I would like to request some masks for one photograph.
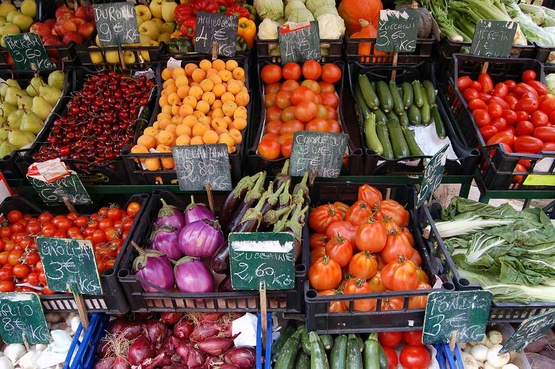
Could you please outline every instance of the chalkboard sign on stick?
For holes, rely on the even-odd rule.
[[[265,283],[266,289],[271,290],[293,289],[295,285],[294,270],[294,238],[292,234],[285,232],[245,232],[243,233],[233,233],[229,235],[230,259],[231,279],[233,288],[237,290],[259,290],[261,281]]]
[[[319,60],[321,57],[321,50],[319,34],[319,27],[317,21],[285,24],[279,27],[278,38],[281,59],[281,63],[285,64],[289,62],[293,62],[302,63],[307,60]]]
[[[502,58],[509,57],[512,47],[517,26],[517,22],[509,21],[481,20],[477,22],[472,42],[470,54],[487,57],[497,57]]]
[[[46,344],[50,342],[50,333],[48,327],[39,297],[36,293],[29,292],[17,293],[9,293],[0,293],[0,336],[5,343],[12,344],[10,343]]]
[[[530,343],[534,342],[545,336],[548,332],[555,324],[555,309],[551,309],[541,314],[527,319],[523,321],[514,333],[503,346],[501,353],[512,351],[521,351]]]
[[[293,176],[302,176],[306,172],[310,173],[315,172],[317,177],[323,177],[334,178],[339,176],[348,141],[348,135],[343,133],[328,133],[318,132],[300,131],[294,133],[289,174]]]
[[[36,70],[49,69],[53,67],[52,63],[39,35],[34,33],[23,33],[21,34],[4,36],[5,43],[9,53],[11,56],[17,69],[32,69]]]
[[[77,205],[84,205],[93,203],[89,195],[80,179],[75,173],[71,173],[70,175],[49,183],[32,177],[27,177],[35,190],[46,204],[54,204],[69,201],[69,203]]]
[[[419,22],[419,16],[416,11],[410,9],[401,11],[385,9],[380,11],[379,19],[376,42],[376,50],[384,52],[404,52],[411,53],[416,50],[416,45]]]
[[[48,285],[51,290],[58,292],[71,292],[76,289],[80,294],[101,295],[102,290],[96,262],[94,255],[92,242],[87,240],[80,240],[59,238],[43,237],[37,237],[37,245],[41,256]]]
[[[195,51],[201,53],[212,54],[213,43],[216,42],[217,55],[222,55],[227,57],[231,57],[235,56],[237,39],[238,17],[219,13],[209,13],[202,11],[196,14],[196,24]]]
[[[450,144],[447,144],[435,154],[433,156],[427,164],[422,176],[422,181],[420,185],[420,190],[417,197],[417,207],[421,206],[431,197],[433,192],[438,188],[441,183],[445,164],[447,157],[447,150]]]
[[[96,4],[93,5],[94,14],[98,38],[101,46],[119,45],[126,44],[138,43],[140,40],[136,15],[133,3],[127,2],[114,2],[116,3]]]
[[[206,184],[210,184],[212,190],[225,191],[232,189],[230,165],[227,145],[223,144],[212,144],[208,145],[173,146],[172,153],[175,164],[180,190],[185,191],[200,191],[205,189]]]
[[[457,341],[464,342],[480,341],[485,334],[486,326],[489,316],[491,306],[492,294],[488,291],[476,290],[474,291],[443,291],[431,292],[428,297],[425,313],[423,328],[423,343],[429,344],[436,343],[448,343],[453,332],[457,332]]]

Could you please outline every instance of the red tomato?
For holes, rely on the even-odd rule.
[[[480,132],[483,138],[486,142],[498,132],[498,129],[494,126],[490,125],[486,125],[479,128]]]
[[[541,127],[536,127],[533,132],[533,136],[541,140],[545,143],[549,142],[554,143],[555,143],[555,126],[545,126]]]
[[[271,133],[275,133],[275,134],[279,133],[281,128],[284,123],[280,120],[276,120],[274,121],[270,121],[266,123],[264,130],[264,134]]]
[[[531,120],[532,124],[536,127],[540,127],[545,126],[548,124],[549,120],[549,116],[545,113],[540,110],[537,110],[532,113]]]
[[[385,346],[383,349],[387,357],[388,361],[388,369],[397,369],[398,367],[398,357],[396,352],[393,348]]]
[[[15,283],[14,285],[13,281],[1,281],[0,284],[0,292],[13,292],[15,289]]]
[[[407,345],[401,350],[400,357],[400,362],[403,367],[407,369],[427,369],[431,363],[431,359],[429,351],[425,347],[421,346],[417,346]]]
[[[13,274],[16,278],[22,279],[27,277],[27,275],[31,272],[30,267],[24,264],[15,264],[12,270]]]
[[[303,63],[302,68],[302,75],[303,75],[305,79],[317,80],[321,76],[322,70],[320,63],[314,60],[308,60]]]
[[[302,85],[298,87],[291,93],[290,100],[293,105],[297,105],[303,101],[307,100],[312,101],[314,100],[316,94],[309,87],[303,86]],[[277,99],[277,95],[276,94],[276,99]]]
[[[9,253],[9,255],[7,261],[10,265],[14,266],[20,263],[22,257],[24,252],[22,251],[24,250],[14,250]]]
[[[298,80],[301,76],[301,69],[300,65],[294,62],[289,62],[283,66],[282,71],[283,78],[287,80]]]
[[[263,158],[269,160],[274,160],[279,158],[281,152],[281,148],[277,140],[269,139],[262,139],[258,146],[258,154]]]
[[[297,119],[296,118],[295,113],[295,106],[290,106],[282,111],[279,117],[280,117],[283,122],[286,122]]]
[[[327,121],[329,128],[328,127],[328,132],[336,133],[340,133],[342,132],[342,128],[340,124],[337,120],[333,119],[328,119]]]
[[[513,174],[519,173],[523,173],[527,174],[527,170],[525,166],[520,164],[517,164],[514,169]],[[514,183],[519,183],[520,185],[524,179],[524,175],[514,175],[512,179],[513,184]]]
[[[489,101],[489,104],[494,103],[496,103],[500,105],[503,109],[507,109],[510,108],[510,107],[507,101],[506,102],[503,98],[496,96],[492,96]]]
[[[296,105],[294,109],[295,117],[300,121],[306,123],[313,119],[316,115],[318,109],[315,103],[311,101],[305,100]]]
[[[534,125],[529,121],[521,121],[517,123],[516,128],[515,130],[517,135],[532,135],[534,131]]]
[[[265,88],[265,93],[271,93],[275,94],[279,91],[281,87],[281,83],[279,82],[274,83],[266,84],[264,88]]]
[[[502,131],[506,129],[507,125],[507,124],[506,120],[502,117],[500,117],[493,120],[492,121],[491,125],[497,128],[498,131]]]
[[[555,110],[555,96],[550,94],[548,94],[543,97],[540,102],[539,107],[540,110],[548,115]]]
[[[477,124],[480,128],[482,126],[489,125],[491,122],[491,118],[488,112],[484,109],[477,109],[472,112],[472,114]]]
[[[469,101],[473,99],[475,99],[479,97],[478,91],[476,89],[472,88],[466,88],[463,93],[463,97],[465,101]]]
[[[537,91],[538,95],[544,95],[548,93],[548,89],[546,85],[543,83],[539,81],[535,80],[525,82]]]
[[[517,111],[516,110],[516,114],[517,122],[524,121],[529,121],[531,118],[529,113],[521,110]]]
[[[35,272],[32,272],[27,275],[27,282],[32,285],[34,286],[38,286],[40,284],[39,275],[39,274]]]
[[[330,83],[322,81],[320,82],[319,82],[321,90],[321,92],[337,92],[333,83]]]
[[[489,93],[493,91],[493,82],[489,74],[483,72],[479,74],[478,78],[478,82],[481,84],[482,88],[482,92]]]
[[[379,332],[378,335],[378,340],[382,345],[383,346],[390,347],[394,347],[400,343],[402,343],[401,342],[403,338],[403,333],[401,332]]]
[[[492,95],[498,97],[503,98],[507,96],[509,91],[509,88],[506,83],[500,82],[496,84],[494,89],[493,90]]]
[[[405,342],[409,345],[416,346],[423,346],[422,339],[422,332],[421,330],[417,330],[415,331],[404,331],[403,334],[403,338]]]
[[[536,79],[537,76],[535,71],[530,69],[529,69],[522,71],[521,79],[525,82],[531,81]]]
[[[52,220],[54,216],[50,213],[46,212],[40,214],[37,219],[40,223],[44,223],[44,222]]]
[[[512,125],[516,123],[517,121],[517,116],[516,112],[510,109],[503,109],[502,117],[504,118],[508,125]]]
[[[492,97],[492,95],[484,92],[479,92],[478,95],[479,98],[483,100],[486,104],[490,104],[489,103]]]
[[[318,94],[321,92],[321,88],[319,83],[315,80],[311,79],[305,79],[305,80],[301,82],[301,86],[304,86],[309,88],[317,94]]]
[[[517,83],[513,80],[511,80],[509,79],[504,82],[508,87],[509,88],[509,92],[510,92],[515,88],[516,84]]]
[[[468,108],[472,111],[476,110],[477,109],[486,109],[487,107],[486,103],[482,100],[478,98],[474,99],[473,99],[468,102]]]
[[[282,109],[274,105],[266,109],[266,120],[269,121],[275,120],[279,120],[281,119]]]
[[[276,64],[265,64],[267,65],[263,66],[260,72],[260,77],[263,82],[268,84],[275,83],[279,82],[281,80],[282,76],[282,71],[280,66]]]
[[[465,91],[467,88],[471,87],[473,81],[472,80],[469,76],[463,76],[458,78],[457,85],[458,90],[461,92]]]
[[[539,139],[532,136],[526,135],[521,135],[516,137],[512,146],[515,152],[520,153],[530,153],[535,154],[542,150],[543,146],[543,142]]]
[[[335,64],[331,63],[327,63],[322,66],[321,77],[321,79],[325,82],[331,83],[335,83],[339,81],[341,78],[342,73],[340,68]]]
[[[25,255],[24,260],[27,265],[35,265],[40,261],[40,257],[38,253],[31,251]]]
[[[335,92],[321,92],[320,95],[322,102],[323,105],[330,106],[336,110],[339,104],[339,98]]]
[[[327,121],[323,119],[317,118],[315,118],[306,123],[304,128],[306,131],[319,132],[328,132],[329,130],[329,125]]]
[[[304,124],[298,120],[294,119],[289,121],[282,124],[278,132],[280,135],[291,134],[295,132],[300,131],[304,129]]]
[[[514,136],[511,132],[507,131],[501,131],[503,132],[499,132],[493,136],[487,141],[487,146],[496,144],[503,143],[511,147],[512,147],[513,142],[514,140]]]
[[[12,210],[10,210],[7,215],[7,218],[10,223],[15,223],[23,219],[23,215],[21,211],[16,209]]]
[[[538,109],[539,105],[539,103],[537,99],[531,98],[523,98],[519,100],[515,106],[514,110],[518,111],[520,110],[525,111],[530,114],[531,114]]]
[[[4,268],[0,268],[0,281],[12,280],[13,276],[13,273],[12,268],[8,267],[2,267]]]
[[[278,108],[283,109],[287,108],[293,104],[291,99],[292,93],[288,91],[282,90],[276,94],[275,100],[275,104]]]
[[[521,96],[526,93],[530,92],[531,93],[535,96],[537,97],[538,95],[538,93],[534,88],[529,85],[525,83],[521,82],[522,83],[518,83],[515,88],[514,91],[517,96]]]
[[[293,138],[288,138],[281,144],[280,151],[282,156],[286,158],[289,158],[291,155],[292,148],[293,142]]]
[[[387,238],[387,234],[385,228],[381,222],[368,222],[370,223],[365,223],[359,226],[356,235],[356,246],[359,250],[363,251],[376,252],[380,252],[385,246]]]
[[[300,86],[299,82],[295,80],[288,79],[281,84],[280,90],[292,92],[293,91],[298,87]]]
[[[555,142],[545,142],[542,149],[543,152],[555,152]]]
[[[479,92],[483,91],[482,90],[482,85],[477,81],[473,81],[471,87],[475,89]]]
[[[509,94],[505,99],[509,106],[509,108],[514,110],[514,108],[519,99],[518,98],[517,96],[513,94]]]
[[[492,102],[490,102],[487,106],[487,111],[491,118],[492,119],[498,118],[502,116],[502,108],[500,104]]]

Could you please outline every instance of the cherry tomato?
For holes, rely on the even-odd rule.
[[[0,281],[12,280],[13,276],[13,273],[12,268],[8,268],[5,267],[1,268],[0,269]]]
[[[515,130],[517,135],[532,135],[534,131],[534,125],[529,121],[521,121],[517,123]]]
[[[481,84],[482,88],[482,92],[488,93],[492,92],[493,88],[493,82],[491,78],[488,73],[483,72],[479,74],[478,78],[478,82]]]
[[[141,205],[140,203],[136,201],[131,201],[133,202],[128,203],[126,207],[126,212],[128,216],[136,216],[138,213],[141,207]]]
[[[28,274],[31,272],[30,267],[24,264],[15,264],[13,268],[13,273],[16,278],[22,279],[28,276]]]
[[[27,283],[28,283],[34,286],[38,286],[40,283],[39,277],[39,273],[35,272],[32,272],[27,275]]]
[[[25,224],[20,222],[16,222],[11,225],[13,233],[17,233],[26,231],[26,226]]]
[[[457,83],[457,87],[460,92],[464,92],[467,88],[471,87],[473,81],[472,80],[469,76],[461,76],[463,77],[459,77]]]
[[[11,225],[7,225],[9,226],[4,226],[0,227],[0,237],[7,239],[11,237],[12,233],[12,230]]]
[[[51,221],[52,220],[54,216],[51,213],[45,212],[39,215],[37,219],[41,224],[47,221]]]
[[[529,69],[522,71],[521,79],[525,82],[531,81],[536,79],[537,75],[535,71],[530,69]]]
[[[8,281],[1,281],[0,284],[0,292],[13,292],[15,289],[15,285],[12,281],[6,280]]]
[[[549,116],[545,113],[540,110],[537,110],[533,112],[531,116],[531,120],[532,124],[536,127],[542,127],[547,125],[549,121]]]
[[[0,252],[0,265],[4,265],[8,264],[8,258],[10,254],[11,251],[4,251]]]
[[[10,223],[15,223],[19,221],[23,218],[23,215],[21,211],[16,209],[9,211],[7,215],[7,218]]]
[[[35,265],[40,261],[40,257],[39,254],[33,251],[30,252],[29,252],[24,256],[24,260],[27,265]]]
[[[477,109],[472,112],[472,114],[477,124],[480,128],[482,126],[489,125],[491,122],[491,118],[488,112],[484,109]]]
[[[482,86],[479,81],[473,81],[471,87],[478,91],[478,92],[482,92],[483,87]]]

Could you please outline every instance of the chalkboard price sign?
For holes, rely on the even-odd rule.
[[[185,191],[197,191],[204,190],[206,184],[210,184],[213,190],[217,190],[224,191],[232,189],[229,155],[225,144],[212,144],[210,145],[174,146],[172,150],[172,154],[174,159],[180,190]]]
[[[509,57],[511,50],[517,26],[517,23],[512,21],[503,21],[481,20],[477,22],[474,34],[470,53],[476,55],[487,57]]]
[[[133,3],[127,2],[114,2],[116,3],[94,4],[93,7],[98,38],[101,45],[105,46],[138,43],[140,39],[139,35],[135,9]]]
[[[53,67],[52,63],[39,35],[34,33],[21,33],[23,34],[12,35],[8,35],[4,37],[7,49],[12,58],[17,69],[35,69],[39,70],[44,69],[49,69]]]
[[[58,292],[72,292],[72,287],[82,294],[99,295],[103,294],[96,262],[94,255],[92,242],[87,240],[80,240],[59,238],[43,237],[37,237],[37,243],[42,260],[48,285],[51,290]]]
[[[36,293],[24,292],[26,293],[0,293],[0,336],[5,343],[29,343],[27,344],[49,343],[50,339],[50,335],[45,317],[39,297]]]
[[[431,292],[428,297],[425,313],[423,329],[423,342],[431,344],[434,343],[448,343],[452,332],[457,331],[457,342],[463,342],[480,341],[485,334],[486,326],[491,308],[492,294],[488,291],[477,290],[473,291],[445,291]]]
[[[217,54],[229,57],[235,56],[237,39],[238,17],[224,14],[201,12],[197,13],[196,20],[195,52],[211,54],[213,42],[216,42]]]
[[[348,135],[343,133],[326,133],[318,132],[300,131],[294,133],[293,143],[290,164],[290,169],[289,174],[293,176],[302,176],[306,172],[316,172],[317,177],[323,177],[334,178],[339,176],[341,170],[343,158],[347,147]]]
[[[319,60],[321,57],[321,52],[318,21],[311,21],[309,22],[296,23],[283,25],[279,27],[278,38],[281,59],[281,63],[285,64],[289,62],[294,62],[301,63],[307,60]]]
[[[431,196],[434,191],[438,188],[441,183],[445,164],[446,163],[448,144],[441,149],[431,158],[426,167],[423,174],[419,192],[417,198],[417,207],[422,206]]]
[[[543,313],[523,321],[515,332],[507,341],[503,346],[501,353],[512,351],[519,351],[525,348],[528,344],[536,341],[545,336],[548,332],[555,324],[555,309],[551,309]]]
[[[237,290],[258,290],[261,281],[265,281],[267,290],[278,290],[291,289],[295,287],[294,268],[294,251],[293,246],[294,238],[292,234],[285,232],[244,232],[242,233],[230,233],[229,238],[231,279],[233,288]]]
[[[70,175],[49,183],[31,177],[27,177],[35,190],[46,204],[64,203],[64,198],[71,203],[77,205],[84,205],[92,203],[91,197],[90,197],[80,179],[75,173],[71,173]]]
[[[385,9],[380,11],[376,43],[376,50],[386,52],[405,52],[410,53],[416,51],[416,44],[419,22],[419,14],[414,10],[401,10],[403,11]]]

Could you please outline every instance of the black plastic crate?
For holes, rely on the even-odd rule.
[[[124,241],[121,251],[112,267],[100,274],[100,278],[103,295],[83,295],[86,311],[91,312],[125,313],[129,311],[129,306],[122,288],[117,278],[117,274],[122,266],[123,256],[130,245],[130,236]],[[141,209],[129,231],[130,235],[137,231],[140,225],[140,219],[147,210],[149,194],[136,194],[131,196],[125,195],[114,195],[93,197],[93,205],[74,205],[79,214],[90,214],[103,206],[108,206],[114,203],[119,204],[124,209],[132,200],[141,203]],[[35,204],[41,203],[37,194],[35,198],[28,199],[21,196],[7,197],[0,205],[0,216],[6,216],[9,211],[16,209],[36,216],[46,211],[56,214],[67,214],[68,210],[63,204],[44,208]],[[72,294],[65,294],[59,293],[51,295],[39,295],[45,312],[77,312],[77,306]]]
[[[269,40],[262,40],[257,37],[255,43],[256,55],[258,62],[266,61],[273,63],[281,63],[281,56],[279,50],[279,44],[277,39]],[[320,40],[321,54],[321,59],[318,61],[325,62],[335,62],[343,59],[343,38],[338,39],[324,39]]]
[[[231,312],[257,312],[260,308],[260,299],[258,291],[245,291],[219,292],[199,294],[184,293],[177,290],[172,292],[161,289],[158,293],[145,292],[140,283],[139,279],[131,270],[133,261],[137,255],[137,251],[132,248],[128,248],[122,260],[123,267],[118,274],[118,278],[130,304],[132,312],[189,311],[202,312],[210,311]],[[303,312],[303,288],[308,260],[308,254],[304,252],[302,258],[295,267],[295,288],[291,290],[279,291],[267,291],[267,303],[268,311],[275,311],[299,314]],[[183,211],[190,202],[190,192],[186,195],[179,195],[163,190],[154,190],[146,212],[142,216],[139,226],[136,231],[130,234],[130,238],[139,245],[146,245],[152,229],[152,223],[156,218],[161,205],[161,199]],[[220,208],[229,192],[214,192],[214,199],[215,213],[218,214]],[[208,203],[206,193],[194,193],[196,203]],[[308,239],[308,228],[303,229],[303,239]]]
[[[263,106],[264,92],[263,83],[260,81],[255,103],[256,105],[252,120],[258,124],[258,128],[256,132],[253,125],[250,131],[251,135],[249,141],[250,147],[247,153],[246,164],[246,174],[251,175],[260,171],[267,171],[270,175],[274,175],[280,172],[287,158],[280,158],[273,160],[266,159],[258,155],[257,148],[265,129],[266,117],[266,110]],[[342,72],[342,77],[340,81],[335,84],[336,91],[339,96],[340,102],[337,120],[341,124],[343,133],[349,134],[349,138],[347,146],[347,154],[343,162],[340,175],[357,175],[362,174],[363,164],[363,151],[360,146],[357,122],[345,118],[341,104],[344,91],[344,83],[346,70],[343,61],[333,62],[340,67]],[[260,76],[260,71],[263,66],[272,63],[266,62],[262,62],[258,64],[258,72]]]
[[[494,83],[510,79],[520,82],[522,70],[533,69],[543,80],[544,73],[543,64],[534,59],[492,58],[487,59],[475,56],[456,54],[453,60],[453,71],[444,90],[445,96],[454,116],[456,122],[455,126],[466,145],[480,150],[481,158],[477,167],[487,189],[497,190],[512,189],[521,189],[526,190],[555,188],[555,186],[546,186],[526,185],[526,178],[531,174],[540,176],[552,174],[555,164],[555,152],[546,152],[537,154],[509,153],[500,145],[486,145],[478,126],[464,99],[456,86],[456,82],[460,76],[469,76],[475,80],[482,68],[484,62],[488,62],[488,71]],[[513,172],[519,160],[530,160],[530,166],[526,172]],[[523,181],[518,180],[521,175]]]
[[[318,296],[317,291],[311,288],[307,278],[305,285],[306,322],[307,330],[333,334],[378,331],[391,331],[414,330],[423,327],[425,308],[408,309],[408,301],[410,297],[426,296],[434,290],[394,291],[352,295],[347,294],[332,296]],[[444,289],[454,289],[448,277],[438,275],[438,267],[427,251],[429,247],[421,236],[422,227],[415,208],[416,191],[413,185],[387,184],[370,184],[382,192],[383,197],[396,200],[410,212],[411,218],[409,225],[415,240],[415,247],[418,251],[422,259],[422,268],[426,273],[432,285],[436,282],[436,275],[442,280]],[[311,189],[311,201],[313,206],[329,202],[341,201],[351,205],[356,201],[359,187],[366,182],[335,182],[329,181],[321,182],[317,180]],[[354,300],[369,299],[377,299],[377,311],[354,311]],[[403,298],[403,306],[402,310],[381,310],[381,304],[383,300],[390,298]],[[329,306],[334,301],[348,301],[348,308],[346,312],[328,312]],[[308,254],[309,248],[308,242],[303,242],[303,252]]]
[[[414,156],[396,159],[387,159],[376,153],[367,147],[364,137],[362,114],[354,96],[354,89],[357,83],[356,77],[361,74],[366,74],[370,81],[390,81],[392,71],[396,71],[396,83],[411,82],[415,80],[429,79],[436,87],[435,64],[429,60],[414,65],[406,66],[371,66],[363,65],[357,62],[348,64],[348,70],[350,93],[344,94],[343,109],[344,116],[348,120],[356,120],[359,126],[365,158],[365,166],[364,173],[370,175],[405,174],[422,174],[424,170],[424,163],[432,156]],[[479,158],[479,153],[477,149],[467,147],[463,144],[453,128],[452,119],[438,94],[436,102],[452,148],[457,156],[457,160],[447,159],[444,170],[446,175],[472,175]]]
[[[394,52],[381,52],[376,49],[376,38],[352,38],[346,37],[345,46],[345,55],[348,62],[354,61],[365,64],[392,64],[394,57]],[[416,48],[413,53],[399,52],[397,63],[400,64],[413,64],[421,62],[430,58],[435,42],[435,38],[433,35],[428,38],[418,38],[416,41]],[[359,48],[361,47],[368,48],[368,52],[360,53]]]
[[[63,162],[78,175],[81,181],[86,185],[103,184],[111,185],[130,184],[127,172],[121,154],[116,159],[103,165],[81,160],[66,158],[62,158]],[[41,145],[49,145],[48,138],[51,132],[49,131],[43,131],[37,139],[37,144],[32,147],[16,159],[16,163],[21,173],[25,176],[30,165],[35,162],[34,156],[40,149]],[[147,124],[150,118],[155,102],[156,88],[151,91],[148,104],[140,109],[135,130],[134,138],[136,139],[137,132],[141,131]],[[81,89],[86,78],[99,72],[98,70],[87,68],[89,67],[74,67],[71,91],[77,91]],[[127,70],[118,72],[132,75],[139,70]],[[68,114],[67,108],[63,109],[62,117]],[[65,105],[70,101],[68,98]]]

